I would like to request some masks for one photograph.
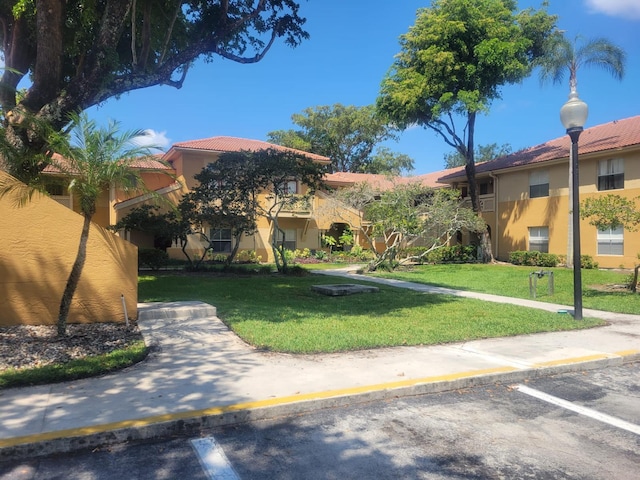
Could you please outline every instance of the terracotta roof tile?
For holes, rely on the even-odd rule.
[[[640,115],[595,126],[584,130],[580,137],[579,144],[579,154],[587,154],[628,147],[640,144]],[[569,156],[571,142],[567,134],[548,142],[516,152],[489,162],[476,164],[476,173],[489,172],[565,158]],[[444,183],[464,176],[464,169],[462,171],[442,176],[438,179]]]
[[[142,157],[131,162],[131,167],[142,170],[170,170],[173,168],[161,160],[163,154],[157,154],[150,157]],[[68,173],[74,173],[70,168],[67,160],[58,154],[54,154],[52,159],[61,166],[66,166],[65,170]],[[62,173],[61,169],[56,166],[57,165],[48,164],[43,171],[46,173]]]
[[[254,140],[224,136],[219,136],[210,138],[175,143],[172,148],[183,149],[210,150],[208,151],[225,152],[256,151],[261,150],[272,149],[297,153],[312,159],[325,163],[331,162],[328,157],[323,156],[274,144],[258,140]]]
[[[325,181],[331,186],[346,186],[361,183],[367,183],[372,186],[384,190],[391,189],[394,185],[401,184],[419,183],[423,185],[435,188],[446,186],[447,184],[438,182],[438,179],[444,175],[460,169],[455,168],[422,175],[405,177],[396,176],[396,177],[379,174],[351,173],[352,172],[337,172],[325,175]]]

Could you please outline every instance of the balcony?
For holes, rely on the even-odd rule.
[[[310,218],[313,213],[313,197],[309,197],[305,195],[294,194],[289,197],[280,212],[279,216],[283,218]]]

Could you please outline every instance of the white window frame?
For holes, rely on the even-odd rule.
[[[295,251],[297,247],[297,229],[282,229],[284,233],[284,238],[282,238],[282,232],[279,231],[277,232],[279,237],[277,243],[279,245],[283,245],[285,249]]]
[[[549,253],[549,228],[546,226],[537,226],[535,227],[528,227],[529,237],[529,251],[538,251],[544,253]]]
[[[230,228],[211,228],[209,238],[210,244],[214,253],[231,253],[232,247],[232,232]]]
[[[534,198],[549,197],[549,173],[546,169],[544,170],[536,170],[531,172],[529,176],[529,194],[530,198]]]
[[[624,256],[624,230],[622,226],[618,226],[617,228],[608,228],[603,230],[597,229],[597,249],[598,255],[607,256]]]
[[[600,160],[598,163],[598,170],[597,187],[598,191],[603,191],[619,189],[624,189],[624,159],[620,158],[616,158],[614,159]]]
[[[286,182],[285,189],[285,194],[297,194],[298,192],[298,182],[295,180],[290,180]]]

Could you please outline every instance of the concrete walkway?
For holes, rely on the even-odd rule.
[[[217,318],[215,307],[197,301],[139,305],[139,326],[152,352],[144,362],[121,371],[101,377],[42,386],[0,390],[0,458],[17,458],[171,434],[195,434],[203,428],[263,418],[268,418],[363,401],[440,391],[496,382],[520,382],[527,378],[570,370],[596,368],[640,360],[640,316],[585,310],[583,315],[608,320],[610,326],[580,331],[547,333],[424,347],[401,347],[336,354],[300,356],[259,352],[240,340]],[[432,293],[442,293],[557,311],[564,306],[368,277],[345,272],[317,272],[345,276],[353,280],[380,283]]]

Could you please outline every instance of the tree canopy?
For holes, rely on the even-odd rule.
[[[89,2],[77,0],[14,0],[0,2],[1,46],[6,68],[0,79],[0,105],[7,137],[17,147],[37,153],[45,141],[32,133],[32,118],[45,119],[57,131],[66,125],[69,113],[81,111],[129,91],[159,85],[182,86],[190,66],[199,58],[210,61],[217,56],[241,63],[259,62],[278,38],[294,48],[309,35],[303,28],[305,21],[299,14],[299,3],[293,0],[226,0],[210,2],[167,0],[106,0]],[[24,93],[15,90],[23,78],[29,78],[30,84]],[[36,167],[45,168],[43,161]]]
[[[403,129],[416,124],[431,129],[466,159],[465,167],[473,209],[479,211],[479,197],[475,180],[474,143],[475,123],[478,114],[488,112],[492,101],[500,97],[500,87],[518,82],[530,74],[533,67],[533,61],[543,53],[548,39],[555,33],[556,17],[548,14],[545,9],[516,11],[516,0],[433,0],[431,8],[419,9],[415,23],[400,39],[401,50],[383,81],[377,103],[378,110],[390,122]]]
[[[395,153],[385,147],[378,147],[381,142],[395,138],[394,130],[377,114],[374,106],[359,106],[336,104],[331,106],[319,106],[306,109],[300,113],[292,115],[292,122],[300,127],[300,130],[281,130],[269,132],[267,137],[272,143],[311,152],[331,158],[333,171],[346,172],[399,174],[413,169],[413,160],[406,155]]]
[[[488,145],[478,145],[474,153],[474,160],[476,164],[487,162],[506,155],[509,155],[512,151],[511,145],[509,144],[498,145],[496,142]],[[466,165],[466,158],[461,155],[459,151],[455,150],[456,151],[446,154],[444,158],[445,162],[445,168],[452,168]]]
[[[339,203],[350,207],[364,214],[359,225],[354,225],[368,242],[376,257],[369,265],[369,270],[375,270],[383,264],[394,269],[398,264],[397,255],[400,248],[414,245],[418,242],[426,247],[418,257],[410,257],[404,261],[415,261],[431,252],[448,244],[458,231],[483,232],[487,225],[466,204],[460,196],[460,192],[452,189],[435,189],[414,183],[396,185],[392,188],[380,191],[367,184],[357,184],[350,188],[335,192],[334,199]],[[377,249],[375,244],[381,238],[385,246],[381,251]]]
[[[180,203],[183,216],[189,216],[194,224],[199,227],[206,225],[212,228],[230,228],[236,236],[234,246],[234,255],[238,247],[241,233],[252,233],[255,229],[258,216],[268,219],[271,229],[271,245],[279,272],[287,270],[287,261],[282,240],[284,232],[279,225],[279,216],[282,210],[289,208],[294,209],[308,205],[309,200],[308,196],[323,185],[325,166],[293,152],[270,149],[266,150],[222,153],[217,161],[209,164],[195,177],[201,184]],[[307,187],[306,196],[290,190],[290,182],[294,180]]]

